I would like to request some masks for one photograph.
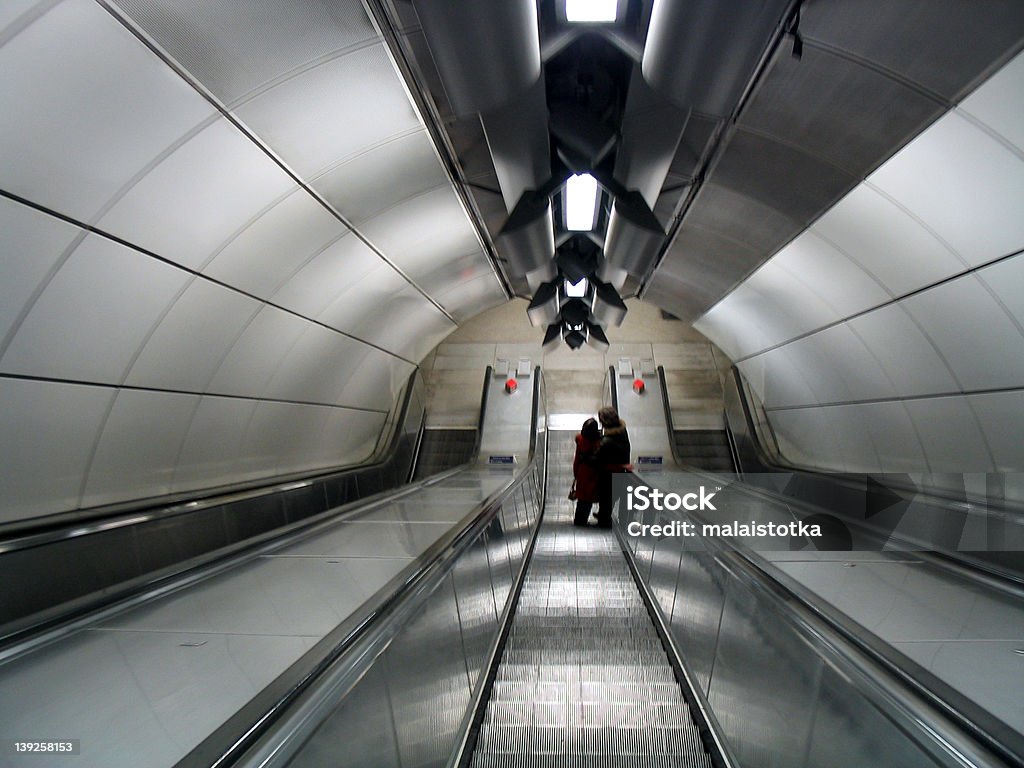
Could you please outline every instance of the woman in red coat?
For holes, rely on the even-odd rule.
[[[576,449],[573,462],[574,487],[576,503],[574,525],[583,527],[587,525],[593,503],[598,501],[598,469],[594,462],[594,456],[601,442],[601,433],[596,419],[590,418],[584,422],[581,432],[575,436]]]

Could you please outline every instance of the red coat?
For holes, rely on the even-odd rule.
[[[598,471],[592,461],[588,462],[584,457],[593,457],[600,444],[600,440],[588,440],[581,434],[575,435],[576,449],[573,462],[573,472],[576,489],[577,500],[594,502],[598,501]]]

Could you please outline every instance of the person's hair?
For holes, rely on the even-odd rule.
[[[615,408],[608,406],[604,406],[598,412],[598,417],[602,426],[607,427],[618,427],[620,424],[620,418]]]
[[[592,418],[588,418],[582,425],[581,433],[583,437],[589,440],[594,440],[600,438],[600,428],[596,419]]]

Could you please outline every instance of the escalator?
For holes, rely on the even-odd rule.
[[[677,539],[641,539],[625,533],[630,516],[619,508],[614,531],[573,527],[571,503],[566,499],[573,444],[569,433],[546,432],[542,376],[534,376],[528,451],[517,452],[512,467],[477,467],[504,477],[501,486],[415,562],[364,612],[351,617],[178,762],[175,768],[322,768],[513,768],[683,766],[811,768],[1020,765],[1023,752],[1012,736],[954,717],[945,701],[927,696],[865,652],[829,618],[722,540],[688,548]],[[508,397],[493,411],[500,432],[521,415],[527,402]],[[404,510],[418,510],[427,490],[409,495]]]
[[[474,768],[629,766],[659,768],[671,766],[710,767],[710,762],[672,667],[614,536],[605,531],[573,527],[572,502],[553,491],[549,496],[506,645],[480,725],[470,766]],[[549,454],[549,482],[554,490],[571,486],[572,438],[567,433],[552,433]]]

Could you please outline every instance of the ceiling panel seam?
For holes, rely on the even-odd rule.
[[[442,121],[432,102],[425,94],[427,90],[418,80],[401,41],[402,37],[389,13],[379,0],[363,0],[363,5],[372,24],[384,42],[385,50],[421,123],[425,126],[431,145],[468,220],[503,294],[508,299],[515,297],[510,282],[501,267],[499,258],[482,216],[473,199],[466,191],[466,182],[446,133],[441,127]]]
[[[350,411],[383,414],[389,413],[387,409],[374,408],[318,401],[243,395],[205,391],[201,392],[171,388],[155,387],[61,378],[35,375],[0,372],[0,379],[48,383],[108,389],[115,393],[122,391],[145,392],[189,396],[199,398],[217,398],[253,402],[260,402],[289,405],[310,406]]]
[[[1020,159],[1024,162],[1024,149],[1013,142],[981,119],[977,117],[971,112],[961,106],[955,108],[956,114],[984,133]]]
[[[419,367],[416,362],[376,344],[280,305],[193,269],[180,264],[98,228],[3,190],[0,190],[1,196],[63,221],[79,228],[85,233],[99,236],[200,279],[221,287],[302,320],[358,342],[415,367]]]
[[[328,201],[315,190],[220,101],[217,97],[198,81],[153,39],[107,0],[94,0],[106,11],[199,94],[217,109],[219,113],[320,205],[349,229],[372,251],[442,313],[454,326],[459,325],[454,317],[438,302],[424,290],[407,274],[393,262]]]
[[[393,134],[377,142],[364,146],[357,151],[334,161],[310,176],[309,180],[312,184],[347,164],[398,141],[426,132],[422,126],[417,126]]]
[[[64,0],[46,0],[35,4],[3,28],[0,32],[0,48],[1,48]]]
[[[299,65],[290,70],[262,83],[245,93],[225,104],[232,110],[237,109],[252,100],[285,83],[297,77],[350,54],[359,52],[373,47],[379,43],[378,39],[371,37],[336,50]]]
[[[1020,386],[951,391],[936,393],[878,398],[868,398],[846,401],[835,401],[792,405],[772,406],[765,406],[764,410],[770,412],[804,410],[821,408],[894,403],[902,403],[949,398],[969,398],[975,396],[1024,392],[1024,385]]]
[[[734,363],[743,362],[844,323],[887,307],[900,303],[909,298],[951,282],[976,273],[982,270],[1018,256],[1024,254],[1023,248],[1009,254],[1001,256],[979,265],[946,277],[934,282],[897,296],[888,301],[875,305],[770,346],[751,354],[738,358]]]
[[[810,48],[839,57],[849,62],[875,72],[912,90],[922,97],[932,101],[948,110],[954,107],[955,103],[938,93],[918,82],[884,66],[877,62],[815,38],[803,36],[804,46]]]

